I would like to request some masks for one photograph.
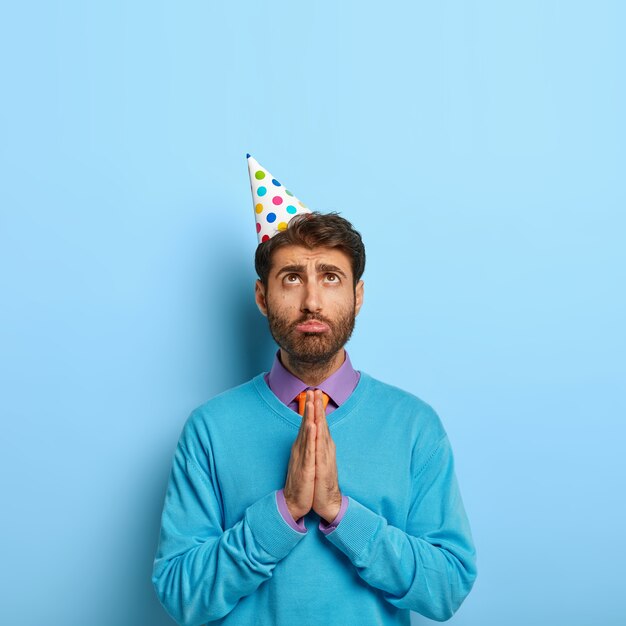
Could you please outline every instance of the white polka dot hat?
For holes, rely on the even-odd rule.
[[[255,214],[258,243],[265,242],[278,233],[285,230],[290,219],[299,213],[311,213],[307,206],[301,202],[251,156],[247,154],[248,167]]]

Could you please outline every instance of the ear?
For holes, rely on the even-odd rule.
[[[263,315],[267,317],[267,307],[265,293],[265,288],[262,282],[257,278],[255,285],[255,300],[258,307],[260,311]]]
[[[364,291],[364,282],[361,278],[357,284],[355,291],[355,317],[359,312],[363,303]]]

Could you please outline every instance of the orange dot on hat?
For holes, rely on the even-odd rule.
[[[279,231],[283,231],[287,229],[287,225],[288,226],[286,222],[280,222],[277,227]]]
[[[272,201],[274,205],[278,205],[282,204],[283,200],[279,195],[273,197]]]
[[[263,206],[261,203],[257,203],[255,207],[256,213],[261,213],[263,210]]]

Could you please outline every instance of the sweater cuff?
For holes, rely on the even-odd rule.
[[[295,530],[286,523],[278,508],[276,496],[276,492],[272,491],[248,507],[244,516],[254,538],[264,550],[278,559],[284,558],[306,534]]]
[[[368,549],[372,544],[373,539],[387,523],[386,519],[358,502],[350,496],[348,506],[341,522],[333,532],[325,535],[328,540],[351,559],[354,565],[358,566],[366,564],[368,560]]]
[[[276,497],[278,508],[284,520],[288,523],[290,527],[299,532],[306,533],[307,529],[304,523],[304,516],[300,517],[297,521],[294,520],[287,506],[283,489],[276,492]]]
[[[328,524],[323,520],[320,521],[319,526],[320,531],[326,535],[330,534],[332,532],[336,529],[343,518],[348,507],[348,497],[342,494],[342,501],[339,512],[336,517],[332,522]]]

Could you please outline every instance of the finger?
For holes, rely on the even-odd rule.
[[[316,450],[317,456],[316,460],[317,464],[321,466],[325,461],[327,450],[327,446],[328,440],[325,431],[325,417],[321,415],[316,423],[316,431],[317,435],[316,440]]]
[[[295,440],[294,439],[293,447],[302,450],[306,437],[306,422],[303,418]]]
[[[306,428],[305,429],[305,425],[307,418],[308,413],[309,415],[308,404],[309,397],[309,393],[307,390],[306,395],[306,399],[303,413],[301,417],[302,417],[299,432],[303,432]]]
[[[312,467],[315,465],[316,449],[316,425],[312,423],[308,425],[307,432],[307,446],[305,452],[305,457],[304,459],[305,463],[308,467]]]
[[[320,424],[322,420],[325,415],[323,404],[323,398],[321,390],[315,390],[315,409],[316,423]]]
[[[307,390],[306,392],[305,401],[305,407],[303,417],[304,421],[305,419],[306,421],[307,417],[311,416],[311,413],[309,409],[309,403],[312,401],[313,397],[311,390]]]
[[[317,424],[317,436],[318,444],[316,448],[318,466],[322,466],[326,467],[331,471],[336,458],[335,445],[330,433],[326,417],[324,417],[321,424]]]
[[[312,423],[307,424],[304,446],[301,450],[301,453],[299,461],[299,466],[301,470],[310,474],[315,472],[316,442],[316,426]]]
[[[309,399],[311,400],[307,399],[306,408],[305,415],[306,413],[309,423],[316,423],[315,414],[315,405],[312,393]]]
[[[318,428],[318,434],[323,438],[328,438],[329,435],[327,419],[323,403],[323,398],[321,390],[317,399],[316,412],[316,421]]]
[[[300,447],[303,453],[306,454],[310,444],[309,440],[313,439],[313,451],[315,451],[315,444],[316,433],[315,422],[312,416],[314,415],[314,405],[312,401],[308,401],[305,406],[305,410],[301,427],[303,430],[303,435]],[[308,391],[306,396],[309,396]],[[315,428],[311,428],[312,425]]]
[[[307,429],[307,422],[309,422],[308,416],[312,415],[312,411],[309,402],[309,390],[307,393],[306,400],[304,410],[302,417],[300,426],[297,437],[298,442],[301,444],[305,436]]]

